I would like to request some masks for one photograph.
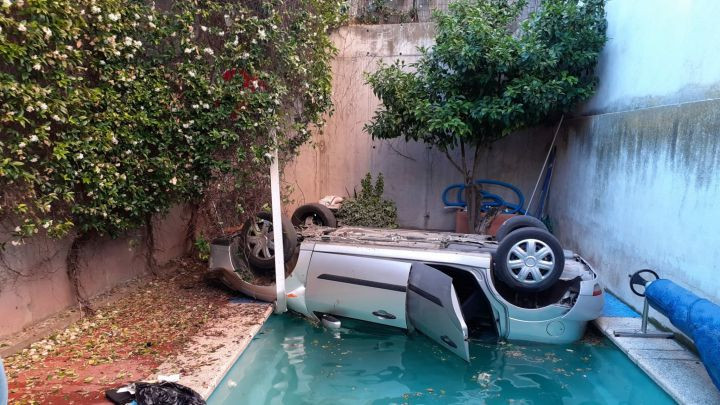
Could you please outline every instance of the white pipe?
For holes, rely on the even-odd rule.
[[[285,283],[284,251],[282,229],[282,220],[280,190],[279,164],[277,148],[272,151],[272,162],[270,167],[271,187],[272,219],[273,225],[274,252],[276,287],[277,297],[275,313],[283,313],[287,311]],[[274,132],[272,137],[275,138]]]

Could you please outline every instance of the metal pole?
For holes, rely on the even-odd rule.
[[[647,298],[645,298],[644,301],[642,317],[641,330],[642,333],[647,333],[647,327],[649,312],[649,304]]]
[[[284,249],[282,231],[282,220],[280,190],[279,163],[277,148],[274,148],[271,155],[272,160],[270,169],[271,179],[271,193],[272,213],[273,231],[274,249],[275,269],[276,287],[277,297],[275,313],[283,313],[287,311],[286,299],[285,280]],[[273,130],[272,136],[277,146],[276,135]]]
[[[555,132],[549,149],[542,167],[541,168],[538,179],[533,190],[524,215],[526,215],[530,211],[533,200],[538,187],[541,180],[546,167],[550,156],[554,146],[556,142],[556,139],[562,124],[564,120],[564,113],[559,122]]]

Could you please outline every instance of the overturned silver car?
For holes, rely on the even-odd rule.
[[[587,322],[600,316],[604,302],[602,285],[596,272],[578,255],[560,248],[559,242],[545,230],[525,224],[502,235],[499,242],[487,236],[425,231],[314,227],[301,230],[292,271],[286,280],[287,302],[290,309],[329,326],[336,325],[345,317],[423,333],[465,360],[470,360],[468,339],[490,333],[501,339],[554,343],[568,343],[582,338]],[[225,239],[212,244],[210,267],[235,270],[237,244]],[[275,288],[245,285],[243,291],[258,298],[274,300]],[[258,230],[265,228],[270,241],[271,225],[260,223],[251,234],[258,238]]]

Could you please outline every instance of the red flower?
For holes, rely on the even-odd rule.
[[[234,68],[224,71],[222,76],[225,81],[229,81],[233,79],[237,73],[238,74],[242,75],[243,81],[243,88],[248,89],[253,92],[257,90],[265,91],[267,88],[266,83],[254,76],[250,75],[247,71]],[[257,86],[252,83],[257,82]]]
[[[224,72],[222,76],[225,81],[229,81],[234,77],[236,73],[236,69],[234,68],[227,70]]]

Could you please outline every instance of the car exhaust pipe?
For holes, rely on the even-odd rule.
[[[331,329],[340,329],[341,327],[341,321],[336,318],[332,316],[327,314],[323,314],[321,318],[322,323],[326,328]]]

